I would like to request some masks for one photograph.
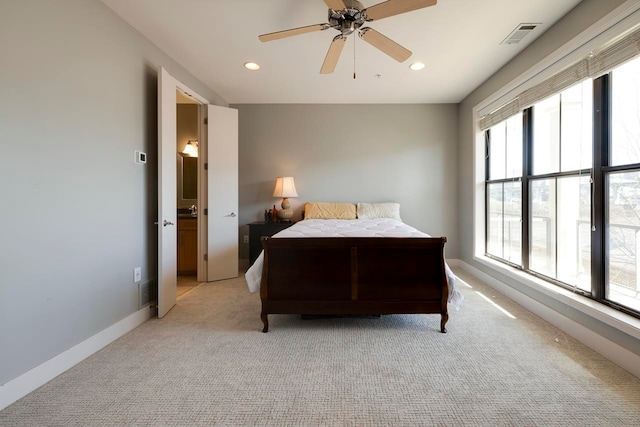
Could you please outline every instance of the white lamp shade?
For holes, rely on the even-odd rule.
[[[197,157],[198,155],[197,148],[193,145],[191,141],[189,141],[182,152],[184,155],[192,157]]]
[[[298,197],[295,186],[293,177],[278,177],[276,181],[275,189],[274,190],[273,197],[281,197],[285,198],[294,197]]]

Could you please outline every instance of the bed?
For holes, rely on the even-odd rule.
[[[307,203],[305,207],[305,219],[263,241],[263,251],[245,275],[250,292],[260,292],[262,306],[261,317],[264,333],[269,331],[268,314],[340,315],[405,314],[441,314],[440,331],[445,333],[448,319],[448,302],[458,307],[463,298],[455,288],[456,279],[444,259],[445,237],[432,237],[402,222],[399,216],[399,204],[351,204]],[[348,212],[344,214],[345,204]]]

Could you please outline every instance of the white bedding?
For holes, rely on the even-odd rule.
[[[430,237],[430,236],[398,220],[386,218],[345,220],[333,219],[311,219],[300,221],[272,236],[276,238],[284,237],[291,238],[320,237]],[[263,260],[262,251],[256,260],[246,273],[245,277],[250,291],[255,293],[260,288]],[[449,280],[449,301],[458,309],[463,297],[455,288],[456,277],[452,272],[447,264],[445,264],[447,276]]]

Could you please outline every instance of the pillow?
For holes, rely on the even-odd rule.
[[[305,203],[305,210],[304,219],[356,219],[356,205],[352,203],[337,203],[317,202]]]
[[[391,218],[392,219],[401,220],[399,212],[400,208],[400,203],[357,203],[357,217],[360,219]]]

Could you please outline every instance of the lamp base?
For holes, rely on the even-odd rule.
[[[282,210],[278,210],[277,214],[280,221],[285,222],[290,222],[292,217],[293,217],[293,210],[289,209],[280,209]]]
[[[290,206],[290,202],[289,202],[288,198],[284,197],[281,203],[281,208],[284,210],[289,210]]]

